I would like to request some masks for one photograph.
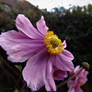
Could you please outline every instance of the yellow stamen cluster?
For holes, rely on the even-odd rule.
[[[44,42],[47,48],[49,53],[52,54],[56,55],[57,54],[61,53],[62,51],[62,46],[63,48],[62,41],[57,37],[59,36],[55,35],[52,31],[47,32],[49,33],[44,34]]]

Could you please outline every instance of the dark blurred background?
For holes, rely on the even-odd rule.
[[[92,5],[90,4],[87,6],[79,7],[81,6],[74,6],[68,9],[63,8],[65,7],[55,8],[53,9],[54,11],[49,12],[45,9],[40,10],[38,7],[34,7],[33,5],[29,3],[24,0],[19,1],[17,0],[0,0],[0,33],[3,32],[5,32],[12,29],[16,29],[15,22],[16,16],[21,13],[28,17],[30,19],[34,26],[35,26],[36,21],[39,20],[41,15],[43,15],[45,18],[47,25],[49,28],[49,29],[54,31],[62,40],[62,41],[65,39],[67,43],[67,49],[73,53],[75,57],[74,61],[73,61],[76,67],[76,65],[81,65],[81,63],[85,61],[89,63],[90,64],[90,68],[88,78],[88,82],[83,86],[82,87],[84,91],[85,92],[92,92],[92,53]],[[27,88],[26,84],[23,80],[21,75],[21,71],[22,69],[25,65],[25,63],[21,64],[13,64],[7,60],[7,56],[5,52],[1,47],[0,49],[0,92],[30,92],[30,89]],[[58,89],[58,92],[67,92],[67,87],[65,84],[64,87]],[[44,87],[38,92],[43,92],[45,91]]]

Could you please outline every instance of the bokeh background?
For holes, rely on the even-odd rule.
[[[19,14],[23,14],[29,18],[35,27],[35,25],[36,21],[40,19],[40,18],[42,14],[45,18],[47,25],[49,28],[49,29],[54,31],[62,40],[62,41],[65,39],[67,43],[67,49],[73,53],[75,57],[76,58],[72,61],[75,65],[81,65],[81,63],[85,61],[89,63],[90,65],[89,73],[88,78],[88,82],[81,88],[85,91],[83,92],[92,92],[92,5],[89,3],[88,5],[80,6],[73,6],[67,9],[61,6],[62,7],[54,7],[51,11],[47,11],[47,9],[39,9],[39,7],[37,6],[35,6],[28,2],[24,0],[0,0],[0,33],[3,32],[13,29],[17,30],[15,24],[15,20],[17,15]],[[0,92],[30,92],[30,89],[27,88],[26,84],[23,80],[22,75],[21,77],[21,72],[26,63],[20,64],[13,64],[7,60],[7,56],[5,51],[0,47]],[[65,84],[64,86],[58,89],[57,91],[60,92],[67,92],[67,87]],[[38,91],[40,92],[45,92],[44,86],[43,88]],[[56,82],[57,85],[60,82]],[[53,3],[53,0],[52,1]]]

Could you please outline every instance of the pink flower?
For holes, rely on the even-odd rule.
[[[57,35],[55,35],[52,31],[48,32],[48,28],[45,23],[43,15],[40,20],[36,23],[37,29],[32,25],[28,18],[21,14],[19,14],[16,19],[16,26],[18,30],[18,32],[14,30],[11,30],[7,32],[1,34],[0,37],[0,44],[6,51],[9,56],[8,55],[8,60],[10,60],[12,62],[22,62],[27,61],[27,63],[22,73],[23,75],[24,80],[27,82],[27,86],[33,90],[36,91],[40,89],[41,87],[45,85],[46,90],[49,91],[56,91],[56,87],[55,85],[54,78],[57,80],[63,80],[67,75],[66,71],[72,71],[74,68],[72,61],[74,57],[73,56],[69,51],[65,50],[66,44],[65,40],[63,43],[62,43],[60,39],[59,39]]]
[[[87,76],[88,72],[84,69],[80,72],[81,73],[74,78],[74,79],[69,81],[68,84],[68,88],[69,88],[68,92],[83,92],[81,88],[79,87],[83,85],[87,82]],[[74,73],[75,74],[80,70],[80,66],[77,66],[74,70],[74,71],[70,73],[71,77]]]

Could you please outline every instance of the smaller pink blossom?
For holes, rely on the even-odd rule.
[[[88,71],[87,71],[84,69],[80,72],[81,73],[74,78],[75,79],[69,80],[67,84],[68,84],[68,88],[69,88],[68,92],[83,92],[83,91],[80,87],[86,83],[87,81],[87,79]],[[74,70],[74,71],[70,73],[71,77],[74,73],[75,74],[80,70],[80,66],[77,66]]]

